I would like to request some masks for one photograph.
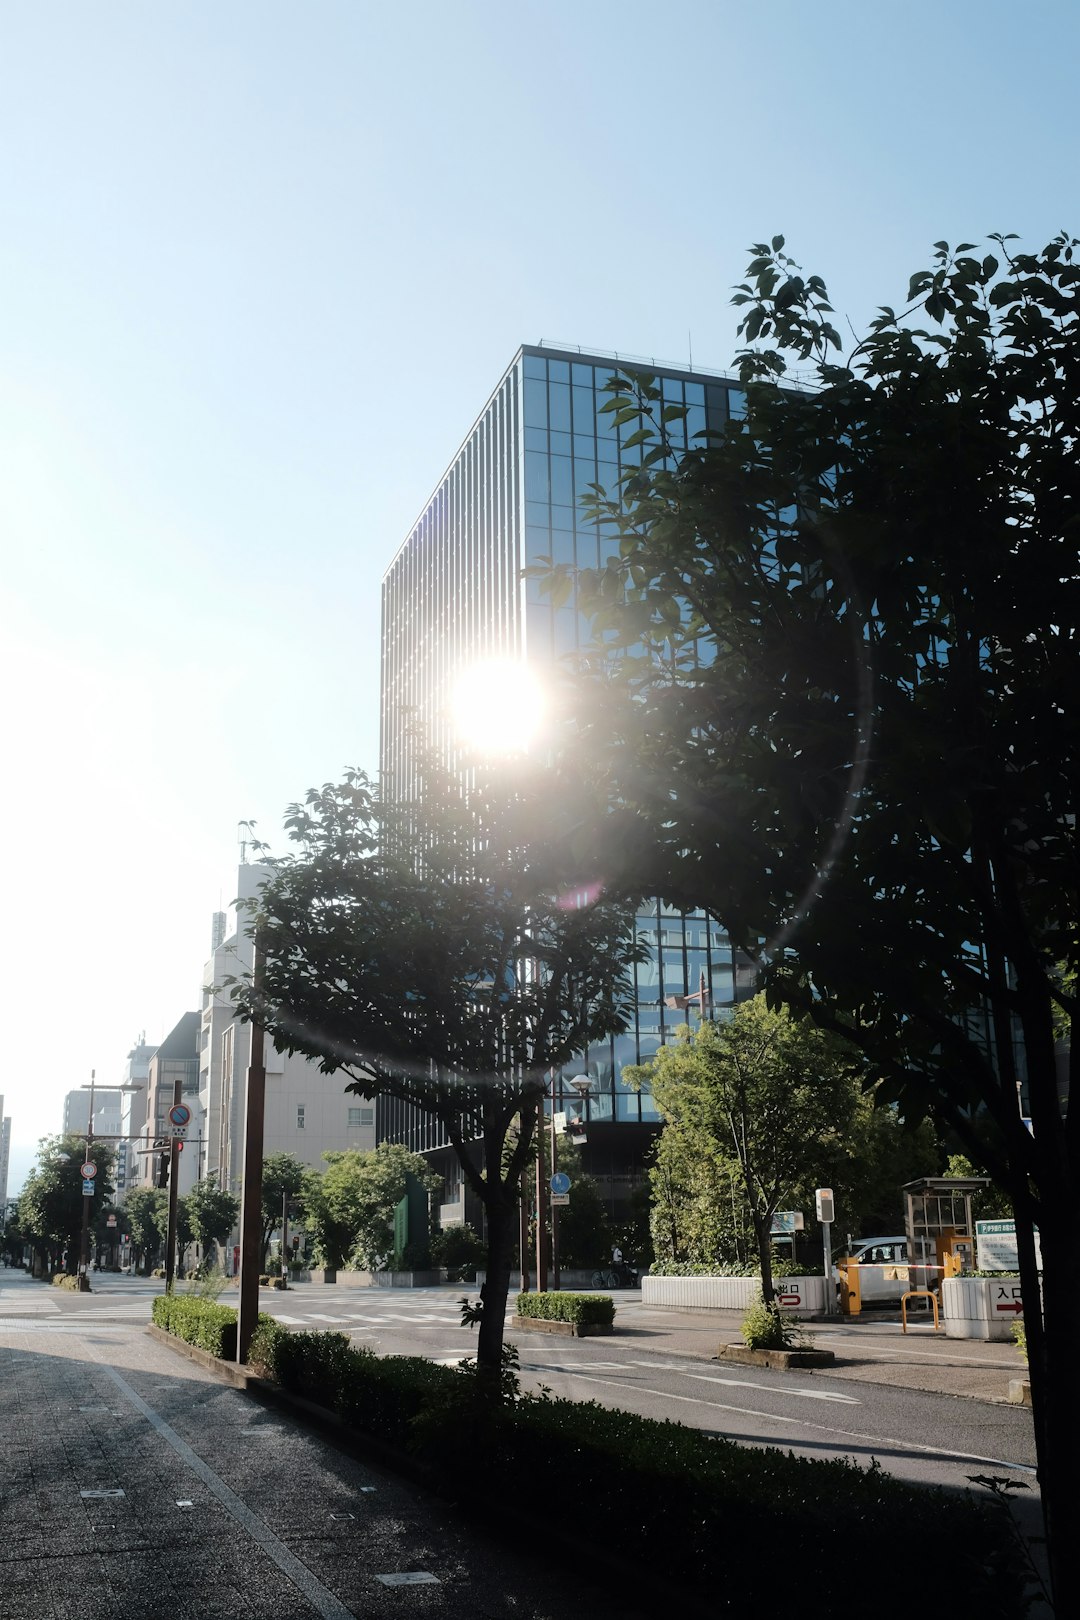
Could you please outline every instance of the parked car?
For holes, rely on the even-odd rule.
[[[848,1258],[858,1263],[860,1296],[863,1304],[890,1304],[899,1303],[901,1295],[909,1289],[909,1276],[906,1235],[893,1235],[859,1239],[851,1244]],[[839,1275],[834,1265],[834,1275],[839,1281]]]

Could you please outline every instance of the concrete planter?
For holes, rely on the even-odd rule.
[[[717,1359],[733,1362],[743,1365],[762,1366],[781,1370],[825,1367],[834,1363],[835,1357],[833,1351],[809,1349],[773,1350],[753,1349],[746,1345],[733,1344],[718,1346]]]
[[[652,1275],[642,1278],[642,1304],[684,1309],[724,1309],[745,1311],[760,1293],[761,1282],[758,1276],[740,1277],[708,1276],[670,1277]],[[833,1286],[821,1276],[783,1278],[775,1283],[777,1300],[782,1309],[797,1317],[810,1318],[827,1315],[828,1311],[827,1289]]]
[[[515,1316],[511,1331],[523,1331],[553,1334],[559,1336],[611,1336],[615,1330],[613,1324],[588,1324],[580,1325],[568,1322],[527,1317]]]
[[[343,1288],[407,1288],[435,1286],[445,1281],[445,1272],[438,1269],[411,1271],[388,1271],[376,1272],[339,1270],[336,1274],[337,1286]]]
[[[977,1339],[991,1341],[1011,1341],[1013,1323],[1023,1320],[1020,1278],[1011,1275],[999,1277],[953,1277],[943,1279],[941,1295],[942,1312],[946,1337],[958,1339]]]

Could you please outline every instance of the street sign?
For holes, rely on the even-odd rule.
[[[191,1118],[191,1111],[189,1107],[181,1103],[170,1108],[168,1117],[170,1124],[170,1136],[174,1139],[181,1138],[186,1134],[186,1130]]]
[[[95,1189],[93,1181],[85,1179],[82,1183],[82,1195],[85,1197],[93,1197]]]
[[[565,1111],[555,1111],[552,1117],[554,1130],[556,1134],[561,1134],[565,1133],[567,1124],[567,1116]]]
[[[771,1231],[772,1235],[793,1235],[796,1231],[804,1231],[804,1218],[801,1211],[775,1211],[772,1218]]]
[[[571,1180],[569,1176],[562,1172],[555,1172],[550,1179],[550,1186],[553,1194],[560,1195],[569,1193],[571,1185]]]
[[[97,1165],[91,1161],[86,1161],[80,1167],[80,1175],[87,1181],[92,1181],[97,1175]]]
[[[570,1204],[570,1197],[569,1193],[552,1193],[550,1202],[554,1206],[565,1206]]]
[[[106,1223],[107,1227],[114,1228],[117,1224],[117,1217],[114,1215],[109,1215],[106,1219]]]
[[[975,1222],[976,1242],[976,1262],[978,1270],[1013,1272],[1018,1271],[1018,1252],[1014,1220],[980,1220]],[[1042,1260],[1038,1234],[1036,1230],[1035,1237],[1036,1261],[1038,1268],[1042,1270]]]

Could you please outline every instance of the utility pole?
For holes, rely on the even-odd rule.
[[[552,1286],[556,1291],[560,1289],[559,1237],[558,1232],[560,1210],[554,1203],[550,1201],[551,1217],[551,1254]],[[554,1191],[554,1178],[558,1171],[557,1154],[557,1136],[555,1116],[556,1089],[554,1071],[552,1071],[551,1157],[550,1167],[552,1179],[551,1187]]]
[[[251,1042],[247,1074],[240,1240],[240,1264],[236,1359],[238,1364],[245,1364],[258,1315],[260,1250],[262,1229],[262,1172],[264,1137],[265,1078],[264,1028],[253,1019],[250,1024]],[[252,977],[257,1007],[262,975],[262,952],[259,934],[256,929],[253,956]]]
[[[287,1191],[283,1191],[282,1204],[281,1268],[282,1288],[288,1288],[288,1220],[289,1196]]]
[[[536,1229],[536,1266],[537,1288],[542,1292],[547,1290],[548,1278],[546,1216],[546,1156],[544,1142],[544,1102],[542,1094],[536,1101],[536,1146],[535,1177]]]
[[[89,1225],[90,1205],[93,1200],[93,1178],[84,1178],[80,1191],[82,1202],[79,1277],[79,1291],[90,1291],[88,1274],[89,1266]],[[96,1070],[92,1070],[91,1075],[87,1134],[84,1155],[84,1165],[91,1163],[91,1147],[93,1139],[94,1109],[94,1095],[96,1076]],[[88,1181],[92,1191],[87,1194],[86,1185]]]

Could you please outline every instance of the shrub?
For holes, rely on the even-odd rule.
[[[56,1273],[51,1276],[51,1285],[74,1291],[79,1291],[80,1284],[78,1276],[66,1273]]]
[[[234,1360],[236,1355],[237,1310],[188,1294],[159,1296],[153,1301],[152,1316],[154,1323],[166,1331],[221,1359]],[[257,1318],[256,1329],[274,1319],[261,1313]]]
[[[286,1374],[285,1382],[336,1410],[345,1421],[392,1444],[410,1447],[454,1480],[455,1489],[503,1504],[520,1500],[521,1480],[528,1479],[531,1498],[557,1497],[563,1514],[587,1518],[590,1536],[606,1546],[663,1547],[666,1564],[678,1580],[712,1595],[722,1591],[725,1614],[756,1607],[760,1613],[776,1613],[776,1547],[815,1591],[815,1601],[848,1613],[852,1589],[873,1587],[879,1617],[905,1614],[910,1592],[880,1588],[882,1544],[935,1546],[946,1537],[951,1554],[934,1565],[935,1601],[995,1620],[1023,1613],[1022,1573],[1013,1542],[1001,1536],[993,1504],[903,1482],[873,1465],[866,1469],[848,1459],[805,1459],[775,1448],[744,1447],[698,1430],[588,1403],[560,1400],[477,1404],[475,1381],[420,1358],[379,1358],[338,1334],[286,1333],[271,1322],[259,1343]]]
[[[477,1267],[484,1262],[485,1250],[482,1240],[470,1224],[464,1223],[443,1229],[436,1233],[431,1244],[432,1263],[447,1270],[449,1281],[456,1282],[474,1277]]]
[[[537,1292],[517,1295],[517,1316],[530,1318],[568,1322],[578,1326],[612,1325],[615,1314],[614,1302],[609,1295],[554,1292]]]
[[[1011,1332],[1020,1354],[1027,1360],[1026,1325],[1022,1319],[1012,1324]]]
[[[751,1303],[742,1321],[741,1330],[746,1343],[751,1349],[770,1350],[786,1350],[808,1343],[808,1336],[794,1319],[774,1304],[768,1305],[759,1297]]]

